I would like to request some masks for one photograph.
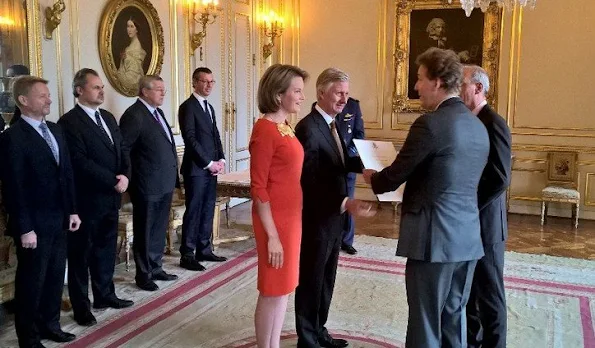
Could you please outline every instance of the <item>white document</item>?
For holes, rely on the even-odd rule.
[[[397,153],[392,142],[367,140],[357,139],[353,139],[355,145],[362,161],[364,168],[379,171],[391,165],[397,155]],[[379,201],[384,202],[402,202],[405,184],[403,184],[395,191],[389,192],[377,195]]]

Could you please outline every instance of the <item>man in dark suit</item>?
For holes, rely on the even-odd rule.
[[[347,147],[347,152],[349,157],[360,157],[352,139],[364,139],[365,135],[364,130],[364,126],[361,109],[358,100],[349,97],[343,110],[336,118],[337,129]],[[354,217],[348,214],[347,222],[343,234],[341,249],[352,256],[358,252],[353,246],[355,227]],[[356,177],[356,173],[350,172],[347,176],[348,194],[350,198],[354,198]]]
[[[76,212],[73,176],[66,140],[61,127],[44,119],[50,112],[51,100],[46,80],[32,76],[25,76],[15,81],[13,91],[16,102],[22,113],[22,119],[2,134],[2,143],[0,147],[6,160],[2,173],[4,201],[9,216],[8,229],[16,242],[18,263],[15,281],[15,325],[20,347],[43,347],[39,337],[59,342],[68,342],[76,337],[61,330],[59,320],[66,259],[66,230],[77,231],[81,222]]]
[[[186,210],[183,217],[180,266],[189,270],[200,271],[206,269],[198,262],[203,261],[223,262],[226,258],[214,254],[211,241],[216,195],[217,175],[224,172],[225,160],[219,132],[217,127],[214,109],[206,99],[210,94],[215,83],[211,70],[205,67],[201,67],[194,70],[192,79],[194,91],[192,95],[180,106],[178,115],[183,139],[185,144],[185,149],[181,169],[184,181]]]
[[[297,124],[295,132],[304,149],[305,154],[301,182],[303,193],[302,236],[300,259],[299,284],[295,296],[296,326],[298,337],[298,347],[303,348],[332,347],[347,347],[347,341],[331,337],[325,326],[328,316],[334,286],[343,230],[347,219],[346,211],[352,214],[367,216],[374,215],[371,205],[348,197],[347,174],[351,172],[361,172],[361,163],[358,157],[349,157],[344,142],[336,129],[335,118],[344,108],[348,98],[349,79],[346,73],[334,68],[323,70],[316,82],[317,103],[312,111]]]
[[[95,324],[96,320],[91,312],[88,294],[89,272],[93,292],[94,308],[124,308],[133,305],[132,301],[120,299],[116,296],[113,279],[117,245],[118,227],[118,212],[121,201],[121,195],[128,187],[127,169],[123,165],[121,154],[122,137],[114,116],[106,110],[98,108],[104,102],[104,86],[96,71],[85,68],[75,74],[73,82],[73,94],[78,100],[78,104],[58,121],[65,131],[73,165],[78,206],[82,218],[85,222],[78,233],[68,235],[68,287],[75,320],[79,325],[90,326]]]
[[[177,279],[177,275],[166,273],[162,267],[162,260],[165,244],[165,239],[174,188],[179,186],[176,148],[172,132],[163,112],[158,106],[162,105],[166,90],[162,78],[156,75],[148,75],[141,78],[139,82],[139,99],[125,111],[120,121],[120,127],[123,139],[122,146],[122,156],[125,168],[130,168],[127,176],[130,180],[129,191],[133,208],[133,228],[134,238],[133,249],[136,268],[135,280],[138,287],[147,291],[156,291],[158,287],[154,280],[169,281]]]
[[[485,70],[478,66],[465,66],[461,97],[466,106],[479,118],[486,128],[490,139],[490,151],[488,161],[481,178],[478,190],[478,200],[481,228],[481,234],[485,256],[478,261],[474,275],[469,302],[467,307],[468,347],[502,348],[506,347],[507,314],[503,274],[505,245],[507,236],[506,190],[510,183],[511,173],[511,135],[507,122],[487,104],[486,95],[489,90],[489,79]]]
[[[377,194],[396,190],[402,183],[407,182],[403,199],[397,255],[407,257],[405,276],[409,311],[406,347],[438,348],[443,347],[466,347],[466,323],[465,309],[468,299],[476,261],[483,256],[477,200],[477,188],[489,154],[489,140],[487,132],[481,121],[470,112],[458,96],[462,80],[462,65],[454,51],[431,48],[417,58],[418,70],[418,80],[415,86],[420,95],[422,107],[431,111],[422,115],[413,123],[403,146],[394,162],[388,167],[377,173],[373,170],[364,170],[364,177]]]

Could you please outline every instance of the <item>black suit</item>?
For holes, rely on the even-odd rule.
[[[94,302],[103,302],[115,296],[113,278],[117,243],[118,225],[118,209],[120,208],[121,196],[115,189],[117,182],[116,175],[127,173],[121,158],[121,147],[122,137],[114,116],[106,110],[100,109],[100,115],[109,130],[112,139],[101,129],[78,104],[58,121],[65,131],[73,165],[77,198],[82,223],[78,232],[69,234],[68,241],[68,281],[69,293],[75,317],[79,317],[90,311],[88,293],[89,271],[91,275]]]
[[[320,113],[315,109],[296,125],[296,136],[303,146],[305,155],[301,180],[303,195],[302,235],[300,258],[299,282],[295,296],[296,326],[298,337],[298,347],[318,347],[321,339],[328,339],[328,332],[324,326],[327,320],[334,286],[343,230],[348,216],[341,209],[342,202],[348,197],[347,174],[351,172],[361,172],[361,163],[358,157],[349,157],[343,140],[339,149],[332,135],[329,125]],[[341,161],[340,150],[343,154],[345,164]]]
[[[215,115],[213,107],[209,105],[211,116],[207,114],[195,96],[191,95],[179,108],[178,116],[185,147],[181,169],[184,180],[186,210],[183,217],[182,236],[180,251],[182,257],[201,259],[201,257],[212,254],[212,248],[211,239],[216,196],[217,177],[212,175],[209,170],[205,169],[211,161],[215,162],[225,157],[215,119]]]
[[[40,331],[60,331],[60,309],[66,258],[66,231],[69,215],[76,213],[72,167],[64,134],[60,126],[47,121],[47,126],[58,144],[59,162],[58,165],[48,145],[43,138],[30,124],[22,120],[3,132],[1,148],[4,152],[3,186],[4,200],[9,216],[9,231],[14,238],[17,249],[17,257],[18,263],[15,282],[15,299],[16,305],[15,324],[20,347],[31,347],[38,343]],[[22,248],[21,235],[35,230],[37,237],[37,247],[33,249]]]
[[[167,230],[173,192],[174,188],[179,185],[177,166],[177,155],[172,133],[161,109],[157,109],[163,123],[167,126],[168,135],[160,124],[141,101],[137,101],[125,111],[120,121],[120,127],[123,139],[122,148],[122,156],[125,166],[130,169],[127,175],[130,179],[129,190],[133,208],[133,228],[134,238],[133,249],[136,268],[136,282],[144,283],[152,279],[152,275],[162,273],[162,258],[165,245],[165,234]]]
[[[485,256],[478,261],[475,271],[471,294],[467,310],[468,332],[468,341],[469,347],[506,347],[507,313],[503,275],[505,244],[507,233],[506,189],[510,183],[511,173],[511,134],[505,120],[487,105],[480,110],[478,117],[486,127],[490,140],[490,152],[487,164],[483,172],[478,189],[478,201],[480,212],[481,234],[485,252]]]

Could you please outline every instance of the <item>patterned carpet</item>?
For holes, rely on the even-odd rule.
[[[116,287],[123,298],[135,298],[136,305],[126,310],[109,310],[93,311],[100,323],[90,328],[82,328],[73,322],[71,313],[63,313],[63,329],[78,334],[78,339],[65,347],[255,347],[253,324],[253,313],[257,295],[256,286],[256,261],[253,241],[244,241],[220,247],[218,252],[233,259],[222,264],[209,264],[207,272],[197,273],[183,271],[174,265],[179,261],[175,256],[166,257],[166,270],[180,274],[180,280],[172,283],[159,282],[161,290],[156,293],[137,291],[132,282],[134,274],[118,266]],[[595,309],[595,262],[583,260],[513,253],[506,253],[506,278],[509,326],[508,347],[595,347],[595,334],[592,314]],[[404,259],[393,256],[397,241],[373,237],[358,236],[355,244],[359,251],[357,256],[342,256],[328,327],[335,337],[348,339],[353,347],[403,347],[407,322],[407,309],[404,284]],[[294,347],[296,342],[292,297],[287,313],[281,347]],[[0,347],[17,347],[13,327],[10,322],[0,328]],[[49,347],[58,347],[45,341]]]

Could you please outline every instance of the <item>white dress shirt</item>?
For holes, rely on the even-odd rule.
[[[90,118],[94,124],[97,124],[95,116],[95,112],[99,112],[101,116],[101,113],[97,107],[97,109],[93,109],[81,104],[82,103],[77,103]],[[110,131],[102,117],[98,118],[100,119],[101,125],[105,131],[112,142],[113,144],[113,138]]]

